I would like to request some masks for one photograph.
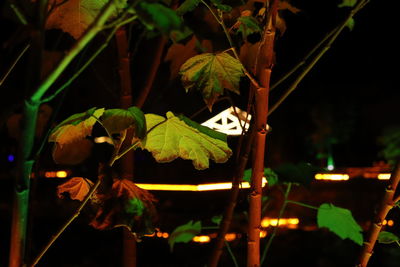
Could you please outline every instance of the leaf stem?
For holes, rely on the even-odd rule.
[[[293,204],[304,207],[317,210],[319,209],[318,207],[307,204],[301,202],[290,200],[286,200],[287,203]]]
[[[264,249],[260,262],[260,266],[262,266],[268,251],[276,234],[279,227],[279,223],[281,218],[282,218],[284,211],[285,210],[288,203],[288,197],[291,190],[292,184],[293,183],[288,183],[286,190],[284,194],[284,201],[279,212],[279,214],[277,220],[277,225],[275,226],[270,238],[269,239]]]
[[[226,247],[228,252],[231,257],[232,260],[235,267],[239,267],[239,265],[235,256],[231,248],[231,247],[227,241],[225,239],[225,247]]]
[[[29,48],[30,48],[30,43],[28,43],[23,49],[18,56],[14,61],[10,67],[1,79],[0,82],[0,86],[2,86],[2,85],[7,78],[18,62]]]

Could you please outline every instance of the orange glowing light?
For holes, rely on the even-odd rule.
[[[211,239],[209,236],[205,235],[200,235],[202,236],[197,236],[193,237],[192,241],[193,240],[195,242],[202,243],[206,243],[210,242],[210,238]]]
[[[378,174],[378,179],[381,180],[389,180],[391,176],[391,174],[389,173],[382,173]]]
[[[260,238],[265,238],[267,235],[267,231],[263,230],[261,231],[260,232]]]
[[[285,227],[293,229],[297,227],[299,223],[299,219],[297,218],[282,218],[280,219],[279,220],[279,227]],[[264,217],[261,222],[261,226],[265,228],[271,226],[277,226],[278,224],[278,219],[276,218],[272,218]]]
[[[388,226],[393,226],[394,225],[394,221],[392,220],[388,220],[387,223]]]
[[[236,233],[227,233],[225,236],[225,240],[229,242],[230,241],[232,241],[236,239]]]

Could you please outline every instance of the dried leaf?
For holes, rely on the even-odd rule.
[[[188,91],[194,88],[202,92],[203,98],[210,110],[213,104],[219,95],[223,94],[223,90],[227,89],[240,95],[239,86],[240,78],[244,75],[240,61],[225,52],[221,53],[204,53],[193,57],[188,60],[181,66],[180,71],[182,83],[186,91]]]
[[[66,182],[62,184],[57,187],[57,194],[59,198],[64,198],[64,193],[68,193],[70,198],[73,200],[76,200],[83,201],[87,195],[93,185],[93,182],[88,179],[81,177],[73,177]]]
[[[194,167],[199,170],[205,169],[209,167],[209,158],[218,163],[226,162],[232,153],[226,142],[226,135],[214,131],[204,126],[198,128],[194,127],[196,123],[192,121],[190,126],[188,118],[183,119],[176,116],[171,112],[166,113],[167,118],[153,114],[146,114],[147,129],[151,129],[142,143],[142,148],[151,152],[156,161],[161,162],[170,162],[179,157],[183,159],[192,160]]]
[[[125,179],[115,179],[111,191],[111,195],[97,195],[94,204],[97,210],[96,214],[90,224],[92,226],[97,229],[102,230],[111,229],[117,227],[125,227],[139,236],[154,232],[154,225],[156,218],[156,212],[153,203],[155,199],[149,192],[136,186],[132,181]]]
[[[88,27],[95,19],[102,9],[109,1],[107,0],[52,0],[48,3],[50,8],[54,7],[46,21],[45,29],[60,29],[63,31],[68,33],[76,39],[78,39]],[[113,17],[117,16],[119,10],[120,10],[126,5],[126,1],[117,1]]]

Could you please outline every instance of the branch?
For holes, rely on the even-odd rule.
[[[395,203],[394,200],[394,195],[396,191],[398,185],[400,181],[400,159],[396,164],[390,178],[389,183],[385,190],[385,194],[381,202],[380,208],[373,221],[370,227],[369,232],[363,246],[359,260],[359,266],[366,267],[371,256],[372,255],[374,246],[381,230],[383,225],[383,222],[386,217],[388,213],[393,207]]]
[[[269,115],[278,108],[289,95],[296,89],[298,85],[308,73],[322,57],[330,48],[332,44],[337,38],[338,36],[343,30],[346,26],[349,20],[360,10],[368,3],[368,0],[360,0],[356,6],[352,10],[344,21],[342,22],[326,44],[322,49],[313,59],[310,63],[296,79],[285,93],[281,97],[270,109],[268,115]]]
[[[31,46],[30,43],[28,43],[21,52],[8,69],[7,71],[1,79],[0,82],[0,86],[2,86],[2,85],[7,78],[18,62],[22,57],[25,53],[30,47]]]

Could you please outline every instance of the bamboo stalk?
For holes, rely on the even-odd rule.
[[[385,193],[382,199],[380,207],[370,227],[366,240],[363,245],[360,256],[359,261],[359,266],[366,267],[373,252],[374,247],[382,228],[384,220],[389,212],[395,204],[394,200],[395,198],[395,193],[400,180],[400,159],[396,164],[394,169],[392,172],[388,185],[385,190]]]
[[[23,130],[22,139],[20,143],[21,151],[17,161],[18,167],[17,177],[15,182],[14,203],[13,208],[9,262],[9,267],[19,267],[25,264],[27,220],[28,212],[30,188],[30,178],[34,161],[34,156],[33,149],[36,124],[39,107],[41,103],[43,95],[47,92],[50,87],[75,57],[94,37],[102,28],[102,26],[111,15],[113,10],[113,0],[107,4],[91,26],[82,37],[66,55],[50,75],[42,82],[34,93],[24,101],[23,120]]]
[[[249,220],[248,231],[247,254],[247,267],[256,267],[260,266],[260,241],[262,186],[262,178],[264,174],[265,141],[267,132],[266,128],[267,124],[268,106],[268,101],[270,81],[273,64],[275,33],[275,20],[277,13],[278,1],[274,0],[271,4],[271,7],[268,12],[267,20],[262,40],[259,47],[255,68],[255,74],[258,79],[261,86],[260,88],[254,88],[255,92],[256,108],[256,137],[254,145],[254,154],[252,167],[251,190],[249,198]]]

